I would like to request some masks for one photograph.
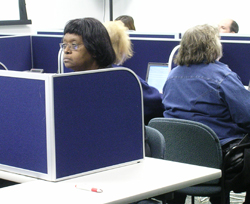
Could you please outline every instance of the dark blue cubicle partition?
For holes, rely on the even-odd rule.
[[[0,53],[0,60],[9,70],[22,71],[30,70],[32,68],[39,68],[44,69],[44,73],[57,73],[58,69],[58,58],[59,44],[62,40],[62,36],[42,36],[36,35],[34,36],[12,36],[0,37],[0,42],[1,46]]]
[[[179,39],[180,34],[178,33],[171,33],[155,32],[141,32],[133,31],[129,31],[128,33],[130,37],[148,38],[166,38],[175,39]],[[40,35],[63,35],[63,30],[61,30],[56,31],[37,31],[37,34]]]
[[[250,41],[250,35],[245,34],[231,33],[221,33],[220,36],[221,40],[227,40],[242,41]]]
[[[179,39],[179,33],[161,33],[153,32],[155,33],[151,32],[143,32],[131,31],[129,32],[128,32],[130,37],[133,38],[160,38],[175,39]]]
[[[148,62],[168,62],[170,54],[173,48],[178,45],[180,41],[179,40],[165,39],[145,39],[133,38],[131,39],[133,46],[134,52],[134,56],[130,59],[125,62],[123,66],[127,67],[131,69],[138,75],[143,79],[146,79],[147,68]]]
[[[30,36],[8,36],[6,37],[0,37],[0,62],[1,62],[10,70],[22,71],[31,69],[32,67],[32,58],[31,43]]]
[[[139,82],[130,72],[123,70],[107,69],[107,72],[103,71],[93,73],[77,74],[54,77],[55,131],[56,139],[57,171],[57,177],[62,177],[113,165],[141,159],[143,154],[142,135],[142,113],[141,92]],[[82,164],[78,159],[73,158],[81,158]]]
[[[45,74],[46,73],[57,73],[58,69],[58,56],[59,48],[60,50],[59,44],[62,40],[62,36],[54,36],[40,35],[36,35],[31,37],[32,41],[33,61],[33,68],[39,68],[44,69]]]
[[[1,122],[0,125],[1,130],[0,133],[0,163],[5,165],[37,172],[47,173],[47,164],[46,141],[46,130],[45,126],[46,122],[45,91],[45,83],[41,80],[29,79],[31,80],[15,77],[8,76],[0,76],[0,87],[1,85],[0,94],[0,108],[1,112],[0,117]],[[9,74],[13,71],[0,71],[5,72]],[[26,72],[21,72],[22,76]]]
[[[248,85],[249,84],[250,76],[250,56],[249,58],[250,52],[250,42],[229,41],[222,41],[223,51],[223,57],[219,60],[222,62],[228,65],[231,70],[237,73],[240,77],[244,85]]]
[[[139,162],[144,158],[144,137],[142,92],[139,80],[130,70],[122,68],[108,69],[60,74],[47,74],[0,70],[0,97],[1,103],[0,126],[1,130],[0,135],[0,169],[47,180],[55,181],[79,175],[117,167]]]
[[[250,41],[250,36],[221,36],[221,40],[230,40],[245,41]]]
[[[134,56],[130,59],[125,62],[124,66],[131,69],[142,78],[145,79],[146,77],[146,73],[148,62],[168,62],[169,56],[173,48],[179,44],[180,40],[175,40],[167,39],[169,40],[161,39],[146,39],[140,38],[142,39],[130,38],[133,44],[134,52]],[[244,85],[248,85],[250,78],[250,56],[249,58],[250,50],[250,41],[222,41],[223,49],[223,57],[219,60],[226,64],[235,72],[239,75]]]
[[[222,40],[226,40],[241,41],[250,41],[250,35],[245,34],[231,33],[220,33],[220,39]],[[180,33],[179,38],[181,39],[184,33]]]
[[[1,46],[0,53],[0,61],[9,69],[19,71],[29,70],[32,68],[43,68],[45,73],[58,73],[58,60],[59,44],[62,40],[62,36],[34,35],[36,36],[14,36],[0,37],[0,42]],[[179,44],[180,40],[170,39],[163,39],[157,38],[153,39],[141,38],[131,38],[134,51],[134,56],[125,62],[123,66],[130,68],[139,76],[144,79],[146,78],[147,66],[148,62],[168,62],[170,53],[175,46]],[[244,85],[248,85],[250,77],[249,64],[250,66],[250,59],[247,54],[250,53],[250,41],[222,41],[223,47],[223,56],[221,61],[229,65],[230,68],[240,76]],[[71,72],[72,70],[65,68],[64,72]]]
[[[60,30],[56,31],[37,31],[37,34],[40,35],[63,35],[63,30]]]

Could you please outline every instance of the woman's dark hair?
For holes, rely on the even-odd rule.
[[[185,32],[183,36],[181,41],[179,50],[177,55],[175,59],[175,63],[179,65],[184,65],[188,66],[192,64],[197,64],[206,63],[204,64],[214,63],[218,58],[222,57],[222,47],[219,38],[219,32],[218,27],[216,27],[205,24],[206,25],[199,25],[189,29]]]
[[[85,47],[91,55],[96,61],[100,68],[105,68],[113,64],[116,58],[115,53],[113,49],[109,35],[106,29],[102,23],[98,20],[93,18],[84,18],[80,19],[75,19],[68,22],[64,29],[64,36],[66,33],[75,34],[82,36],[83,43]]]

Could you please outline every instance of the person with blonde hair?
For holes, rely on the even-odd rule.
[[[218,61],[222,54],[222,46],[219,39],[219,28],[206,24],[196,26],[191,28],[186,31],[180,43],[180,47],[174,62],[179,66],[172,69],[164,86],[163,91],[163,102],[165,110],[163,114],[165,118],[177,118],[195,121],[202,123],[210,127],[218,136],[222,149],[224,155],[234,146],[238,144],[245,135],[250,132],[250,92],[246,90],[238,75],[234,72],[225,64]],[[185,203],[185,197],[177,195],[175,200],[168,203]],[[220,199],[212,196],[209,201],[213,204],[220,203]],[[250,203],[247,196],[245,203]],[[229,202],[229,191],[226,198]],[[238,179],[238,184],[242,184]]]
[[[122,65],[125,61],[133,56],[132,44],[129,38],[129,36],[127,32],[128,30],[128,28],[124,26],[123,22],[121,21],[108,21],[110,22],[105,22],[104,25],[106,28],[109,34],[113,48],[116,54],[116,57],[115,64],[120,65]]]
[[[104,24],[109,34],[113,48],[115,52],[116,58],[115,62],[113,66],[121,66],[125,61],[133,56],[133,52],[131,40],[129,39],[129,35],[126,30],[128,30],[122,21],[112,21],[104,23]],[[157,89],[148,85],[145,80],[144,80],[138,76],[142,86],[143,95],[144,109],[144,123],[147,125],[150,120],[151,119],[155,117],[163,117],[163,108],[162,99],[161,95]]]

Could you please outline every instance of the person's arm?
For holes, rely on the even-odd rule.
[[[224,96],[223,97],[225,100],[227,104],[233,121],[241,127],[249,131],[250,131],[250,91],[246,90],[244,86],[237,75],[233,73],[227,76],[225,80],[221,83],[221,88],[223,92]]]
[[[139,77],[142,87],[143,94],[144,110],[144,120],[145,124],[149,124],[148,123],[152,118],[159,117],[163,117],[163,113],[164,109],[162,102],[162,97],[158,90],[155,88],[148,85],[144,80]]]

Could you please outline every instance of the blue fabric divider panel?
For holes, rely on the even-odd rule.
[[[143,159],[143,132],[141,90],[138,82],[134,75],[129,71],[120,70],[118,71],[112,71],[57,77],[54,78],[54,102],[55,126],[56,158],[56,176],[59,178],[110,166],[136,160]]]
[[[142,78],[144,79],[146,78],[147,68],[148,62],[168,62],[170,54],[173,48],[179,44],[180,40],[164,40],[166,41],[160,39],[156,40],[140,39],[131,39],[134,50],[134,56],[122,65],[131,69]],[[250,69],[248,69],[250,62],[250,58],[247,56],[250,51],[250,43],[246,41],[246,42],[235,41],[228,42],[222,42],[223,50],[223,57],[219,60],[226,64],[235,72],[239,75],[244,85],[248,85],[250,78]]]
[[[40,35],[63,35],[63,31],[37,31],[37,34]]]
[[[2,164],[43,173],[47,173],[46,128],[45,105],[45,85],[44,81],[40,80],[6,77],[0,76],[0,96],[1,100],[0,107],[1,112],[0,117],[0,153],[0,164]]]
[[[129,36],[132,37],[147,38],[168,38],[175,39],[175,34],[143,34],[129,33]]]
[[[145,81],[146,77],[148,62],[161,62],[165,63],[168,62],[170,54],[173,48],[179,44],[179,40],[165,41],[160,39],[158,40],[134,40],[134,39],[130,41],[132,41],[134,52],[134,56],[123,64],[124,67],[127,67],[131,69]]]
[[[232,35],[228,36],[220,36],[221,40],[235,40],[246,41],[250,41],[250,36],[238,36],[234,34],[236,36],[230,36]]]
[[[250,54],[250,43],[223,42],[222,44],[223,48],[223,57],[219,60],[222,62],[228,65],[230,69],[238,74],[242,81],[244,85],[248,85],[249,84],[250,76],[250,68],[249,70],[250,63],[250,59],[248,55],[249,52]]]
[[[10,70],[20,71],[29,70],[32,68],[31,46],[31,43],[30,36],[12,36],[8,37],[1,37],[0,40],[1,47],[0,52],[0,62],[1,62]],[[0,67],[1,70],[3,68],[1,67]]]
[[[62,41],[62,37],[58,36],[32,36],[32,41],[33,59],[33,67],[36,68],[44,69],[45,74],[46,73],[57,73],[58,69],[58,53],[60,48],[58,44]]]

